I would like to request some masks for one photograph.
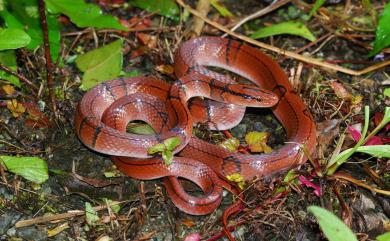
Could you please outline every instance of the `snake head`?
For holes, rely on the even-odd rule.
[[[224,91],[222,95],[224,100],[230,103],[239,105],[255,107],[271,107],[277,104],[279,100],[278,96],[272,92],[255,86],[242,84],[229,84],[231,85],[226,85]]]

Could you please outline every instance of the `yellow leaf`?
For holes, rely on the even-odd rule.
[[[48,237],[52,237],[58,234],[69,227],[68,223],[66,223],[68,222],[64,223],[52,229],[47,231],[47,233]]]
[[[20,103],[15,99],[10,100],[12,101],[8,100],[6,103],[7,107],[15,118],[16,118],[22,115],[26,110],[26,108]]]
[[[245,185],[244,177],[239,173],[234,173],[225,177],[230,181],[237,183],[237,184],[241,190],[242,189],[243,189]]]
[[[245,136],[245,140],[248,145],[251,152],[260,152],[269,153],[273,151],[273,149],[267,145],[267,141],[269,136],[269,133],[265,132],[261,132],[253,131],[255,132],[250,132]]]
[[[221,143],[219,145],[224,148],[232,152],[238,151],[237,150],[238,146],[239,148],[240,142],[237,138],[232,137],[232,138],[227,139],[225,140]]]
[[[2,88],[7,95],[11,95],[14,94],[15,90],[13,86],[11,85],[5,85],[3,86],[2,87]]]
[[[362,99],[363,101],[363,96],[359,95],[355,95],[357,96],[353,96],[351,102],[352,105],[356,105],[360,103],[361,103]]]

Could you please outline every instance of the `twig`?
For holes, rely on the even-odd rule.
[[[240,20],[235,26],[230,29],[230,31],[234,31],[242,25],[247,22],[256,18],[258,18],[271,12],[290,2],[292,0],[275,0],[273,3],[266,7]],[[227,34],[224,34],[223,37],[226,37]]]
[[[16,228],[19,228],[29,226],[36,224],[49,222],[54,221],[71,218],[73,217],[80,216],[85,214],[85,211],[77,210],[73,211],[71,211],[66,213],[51,215],[43,216],[26,220],[18,221],[15,225]],[[94,211],[99,211],[103,210],[107,208],[107,205],[100,205],[102,206],[93,207]],[[122,204],[128,202],[126,201],[116,201],[109,204],[112,206]]]
[[[53,74],[53,63],[51,57],[49,40],[48,31],[48,27],[45,12],[45,5],[44,0],[38,0],[39,12],[42,27],[43,35],[44,47],[46,64],[47,76],[47,83],[49,91],[49,97],[51,104],[52,110],[55,116],[56,116],[57,110],[56,104],[54,87]]]
[[[365,74],[384,67],[390,64],[390,60],[384,61],[380,63],[372,65],[366,68],[359,70],[354,70],[336,65],[327,63],[314,58],[305,56],[273,46],[250,38],[240,34],[235,33],[231,31],[225,27],[203,16],[198,12],[186,4],[181,0],[176,0],[177,3],[186,9],[191,13],[196,16],[202,18],[205,22],[222,31],[236,38],[254,45],[259,47],[264,48],[282,55],[296,59],[307,63],[325,68],[332,69],[332,70],[351,75],[357,76]]]
[[[203,16],[207,16],[207,15],[210,10],[210,0],[199,0],[196,7],[198,12]],[[193,36],[198,36],[201,34],[204,24],[204,22],[202,18],[195,18],[194,23],[192,28]]]
[[[1,64],[0,65],[0,69],[11,75],[15,76],[16,77],[20,80],[25,83],[33,89],[33,90],[38,91],[38,87],[35,85],[29,80],[25,77],[23,75],[19,74],[8,67]]]
[[[340,171],[335,173],[330,177],[332,177],[338,179],[342,179],[350,182],[359,186],[367,189],[373,192],[379,193],[388,196],[390,196],[390,190],[385,190],[376,188],[369,185],[361,181],[356,179],[349,175]]]

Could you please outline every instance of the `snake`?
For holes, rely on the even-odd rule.
[[[148,180],[163,178],[168,195],[177,207],[187,213],[194,215],[204,215],[212,212],[221,204],[223,188],[228,187],[228,175],[238,174],[246,181],[269,176],[302,165],[315,150],[316,144],[316,127],[313,118],[302,99],[289,82],[288,78],[277,62],[256,48],[231,39],[208,36],[188,40],[179,46],[174,58],[175,81],[169,81],[151,76],[123,77],[101,83],[86,92],[79,103],[75,115],[74,124],[76,133],[84,145],[97,152],[110,155],[117,168],[127,175],[137,179]],[[210,143],[193,135],[193,128],[196,123],[203,122],[212,130],[228,130],[239,124],[245,113],[246,107],[270,108],[287,133],[287,140],[283,146],[267,154],[246,154],[230,151],[218,145]],[[171,164],[166,164],[159,154],[155,155],[148,154],[148,149],[172,137],[179,137],[180,143],[173,151],[174,156]],[[129,123],[136,120],[145,122],[154,128],[155,134],[145,135],[127,133],[126,128]],[[200,196],[192,195],[185,190],[180,179],[186,179],[196,184],[204,193]],[[248,81],[243,83],[236,79],[233,74],[243,77]]]

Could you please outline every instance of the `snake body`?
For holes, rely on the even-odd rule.
[[[292,87],[280,66],[269,57],[256,49],[233,40],[215,37],[200,37],[183,43],[175,55],[175,73],[178,79],[173,84],[156,78],[146,77],[120,78],[102,83],[89,90],[83,97],[78,106],[75,117],[75,129],[81,141],[88,147],[98,152],[110,155],[118,168],[126,174],[132,177],[145,180],[163,178],[169,195],[176,206],[187,213],[201,215],[212,212],[221,202],[222,186],[226,187],[226,176],[238,173],[246,180],[270,175],[302,164],[307,159],[302,149],[302,144],[306,148],[309,154],[313,153],[316,144],[315,135],[315,125],[311,116],[304,103]],[[287,131],[288,141],[283,147],[268,154],[252,155],[233,153],[217,145],[210,144],[192,135],[192,129],[195,122],[206,120],[210,128],[222,130],[231,128],[241,121],[246,106],[259,107],[270,107],[274,114]],[[148,155],[147,149],[173,136],[179,137],[182,143],[174,150],[175,156],[171,164],[167,166],[160,157]],[[147,122],[156,131],[156,135],[138,135],[126,133],[126,125],[132,120],[141,120]],[[188,179],[198,185],[206,194],[201,197],[195,197],[186,193],[177,177]],[[237,83],[231,78],[212,70],[209,65],[230,71],[251,81],[254,85]]]

